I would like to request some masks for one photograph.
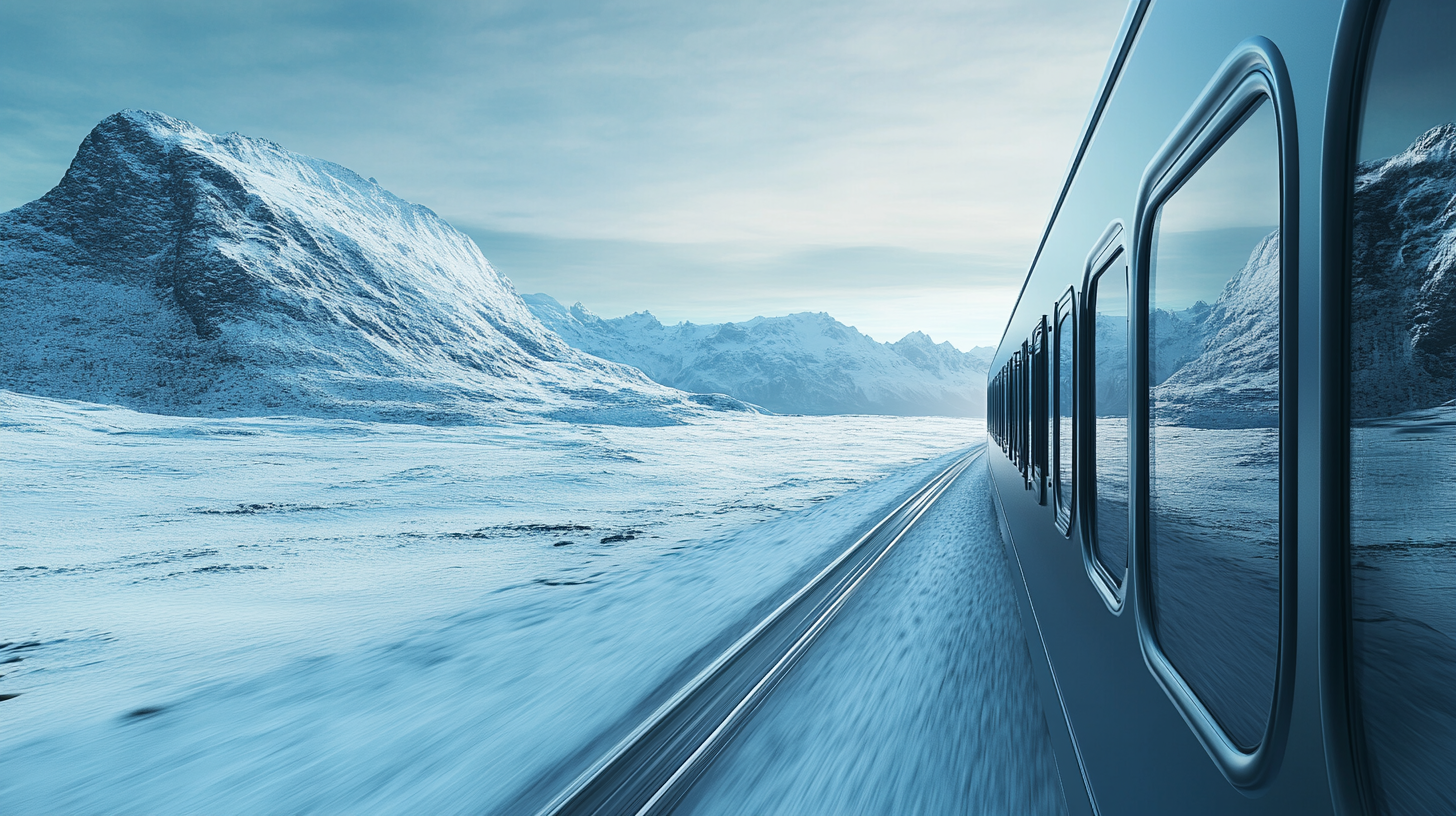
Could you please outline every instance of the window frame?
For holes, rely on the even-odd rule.
[[[1063,536],[1070,537],[1076,510],[1075,502],[1080,491],[1077,488],[1077,465],[1080,458],[1076,446],[1081,437],[1078,428],[1078,388],[1081,378],[1077,362],[1081,348],[1078,331],[1078,297],[1075,287],[1069,287],[1055,305],[1052,317],[1047,406],[1050,438],[1048,445],[1048,473],[1050,481],[1055,524]],[[1062,324],[1069,321],[1068,333],[1072,342],[1071,379],[1072,414],[1067,418],[1071,429],[1070,460],[1067,496],[1063,496],[1061,473],[1062,439],[1061,346],[1063,337]]]
[[[1325,544],[1320,548],[1319,633],[1321,715],[1326,723],[1324,747],[1331,768],[1331,789],[1344,812],[1376,814],[1384,812],[1376,792],[1378,785],[1369,755],[1359,684],[1355,680],[1355,649],[1352,542],[1352,416],[1350,394],[1351,331],[1350,300],[1354,278],[1355,190],[1361,129],[1364,124],[1370,71],[1391,0],[1346,0],[1335,41],[1322,145],[1320,264],[1321,295],[1319,341],[1325,365],[1320,370],[1320,523]]]
[[[1025,460],[1024,441],[1025,437],[1022,413],[1023,393],[1024,388],[1022,384],[1024,364],[1023,354],[1024,347],[1012,353],[1011,380],[1009,393],[1012,460],[1024,477]]]
[[[1298,184],[1297,139],[1293,95],[1287,70],[1276,46],[1264,37],[1251,37],[1234,49],[1144,172],[1137,197],[1129,311],[1133,341],[1129,349],[1131,405],[1129,443],[1131,451],[1131,581],[1139,641],[1147,665],[1228,782],[1242,790],[1255,793],[1268,785],[1282,762],[1292,710],[1296,648],[1296,579],[1298,571],[1296,523],[1297,375]],[[1273,696],[1264,735],[1254,750],[1245,752],[1234,743],[1163,652],[1156,635],[1150,574],[1148,433],[1147,332],[1148,285],[1157,212],[1245,120],[1260,99],[1270,103],[1276,123],[1280,164],[1281,293],[1280,308],[1279,621]]]
[[[1019,465],[1023,479],[1023,487],[1027,490],[1031,489],[1032,442],[1031,429],[1031,390],[1033,362],[1029,340],[1022,340],[1017,394],[1018,404]]]
[[[1007,439],[1007,384],[1009,365],[1004,364],[998,375],[996,387],[995,400],[997,427],[996,425],[997,441],[1003,455],[1009,455],[1009,445]]]
[[[1127,303],[1129,328],[1128,349],[1132,348],[1132,314],[1134,299],[1132,295],[1131,264],[1126,244],[1126,231],[1122,220],[1114,220],[1104,231],[1085,261],[1081,308],[1083,315],[1092,317],[1083,321],[1081,338],[1082,354],[1078,392],[1080,457],[1084,464],[1079,491],[1083,501],[1080,510],[1082,550],[1084,565],[1090,580],[1105,604],[1113,614],[1120,615],[1123,610],[1133,567],[1132,527],[1129,523],[1126,564],[1122,576],[1114,576],[1099,557],[1097,534],[1097,490],[1096,413],[1096,302],[1103,274],[1121,263],[1128,273],[1123,296]],[[1127,469],[1130,501],[1133,493],[1133,468],[1129,462]],[[1127,413],[1130,454],[1133,411],[1129,404]],[[1129,372],[1129,401],[1133,394],[1133,374]]]
[[[1032,490],[1038,505],[1045,505],[1047,501],[1047,394],[1047,318],[1043,314],[1034,326],[1027,341],[1028,355],[1027,412],[1029,442],[1028,447],[1029,466],[1027,470],[1028,488]]]

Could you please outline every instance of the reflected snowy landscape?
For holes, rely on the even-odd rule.
[[[1180,463],[1177,478],[1163,478],[1158,485],[1158,513],[1149,526],[1159,545],[1152,552],[1152,587],[1158,599],[1159,642],[1168,657],[1232,737],[1253,746],[1262,738],[1273,695],[1279,639],[1279,606],[1268,599],[1279,597],[1278,434],[1277,429],[1206,429],[1172,426],[1157,427],[1158,453]],[[1275,512],[1270,512],[1271,496],[1275,501]]]
[[[1456,391],[1455,289],[1451,190],[1456,181],[1456,123],[1432,127],[1397,154],[1360,162],[1355,179],[1354,247],[1350,299],[1350,489],[1350,567],[1354,672],[1372,797],[1391,815],[1451,813],[1456,803],[1456,609],[1451,600],[1456,587],[1456,438],[1451,433],[1456,416],[1451,400]],[[1439,108],[1423,112],[1424,122],[1448,117],[1444,87]],[[1424,27],[1426,23],[1407,18],[1399,25]]]
[[[985,431],[981,421],[931,418],[732,416],[652,428],[541,423],[445,428],[319,419],[178,418],[0,393],[0,512],[8,532],[0,549],[4,678],[6,726],[0,734],[0,793],[16,812],[475,811],[501,807],[574,770],[679,675],[888,510]]]
[[[1377,785],[1385,795],[1395,797],[1413,813],[1445,813],[1456,805],[1448,782],[1456,772],[1456,707],[1450,691],[1456,688],[1456,609],[1450,601],[1456,585],[1456,480],[1450,466],[1456,459],[1456,409],[1445,407],[1379,420],[1352,429],[1351,560],[1356,678],[1361,690],[1362,717],[1367,740],[1379,750],[1370,752]],[[1438,463],[1434,471],[1418,467],[1416,463]]]

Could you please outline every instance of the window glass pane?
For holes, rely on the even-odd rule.
[[[1128,277],[1125,253],[1096,278],[1092,291],[1094,373],[1093,371],[1095,496],[1093,549],[1106,572],[1120,583],[1125,577],[1129,550],[1128,349]]]
[[[1022,382],[1023,365],[1020,351],[1013,354],[1012,363],[1011,403],[1012,411],[1011,422],[1013,457],[1019,468],[1024,466],[1025,460],[1023,451],[1024,431],[1024,425],[1022,409],[1024,388]]]
[[[1036,491],[1038,500],[1044,502],[1044,495],[1048,447],[1047,402],[1048,370],[1044,327],[1046,322],[1043,317],[1032,333],[1029,347],[1031,363],[1029,385],[1029,395],[1031,442],[1030,454],[1032,463],[1030,474],[1032,489]]]
[[[1354,231],[1350,300],[1351,513],[1350,524],[1354,676],[1372,798],[1385,814],[1456,813],[1456,432],[1456,231],[1452,227],[1456,211],[1456,55],[1449,44],[1456,25],[1456,3],[1398,0],[1388,5],[1371,64],[1354,186]]]
[[[1075,338],[1071,308],[1069,300],[1058,314],[1056,333],[1058,350],[1056,370],[1055,411],[1057,450],[1057,497],[1059,511],[1064,518],[1070,513],[1072,496],[1074,371],[1074,342]]]
[[[1027,487],[1030,488],[1035,453],[1034,394],[1035,362],[1034,347],[1030,340],[1023,342],[1024,355],[1023,360],[1022,405],[1022,419],[1024,438],[1024,451],[1023,474],[1026,478]]]
[[[1056,343],[1053,324],[1049,322],[1043,341],[1043,359],[1041,397],[1042,405],[1040,419],[1043,424],[1043,430],[1039,435],[1043,437],[1045,477],[1048,491],[1055,492],[1056,465],[1054,445],[1057,437],[1056,425],[1058,414],[1056,400]],[[1054,506],[1055,496],[1052,500]]]
[[[1279,612],[1279,418],[1280,198],[1278,136],[1272,106],[1265,100],[1159,210],[1149,291],[1148,337],[1149,429],[1149,534],[1155,634],[1166,656],[1236,744],[1248,750],[1260,743],[1270,711],[1276,670]]]

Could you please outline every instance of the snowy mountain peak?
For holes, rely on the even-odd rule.
[[[922,346],[933,346],[937,345],[929,335],[917,330],[907,334],[896,343],[899,344],[908,344]]]
[[[1425,159],[1449,159],[1456,154],[1456,123],[1448,123],[1430,129],[1420,137],[1409,147],[1395,158],[1411,159],[1418,157]]]
[[[289,152],[271,141],[234,134],[213,137],[188,123],[153,111],[123,111],[104,120],[86,137],[62,181],[42,198],[0,216],[0,274],[9,295],[0,304],[0,387],[38,395],[115,403],[158,413],[199,414],[287,413],[430,421],[468,421],[526,413],[603,421],[656,422],[679,410],[698,411],[689,397],[659,386],[636,371],[579,353],[541,325],[471,240],[426,208],[409,203],[340,165]]]
[[[149,135],[161,142],[172,141],[184,137],[207,139],[209,135],[190,123],[160,112],[136,109],[125,109],[104,119],[92,130],[91,138],[104,138],[109,134],[128,132]],[[80,154],[86,153],[87,143],[83,142]]]
[[[1407,148],[1394,156],[1362,163],[1357,171],[1356,190],[1358,194],[1371,187],[1399,180],[1443,182],[1451,177],[1451,166],[1456,166],[1456,124],[1449,123],[1428,130]]]

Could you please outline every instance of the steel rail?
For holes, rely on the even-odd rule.
[[[783,603],[730,646],[538,811],[536,816],[648,816],[670,812],[700,774],[823,631],[862,582],[967,467],[986,450],[983,446],[961,457],[924,484]]]

